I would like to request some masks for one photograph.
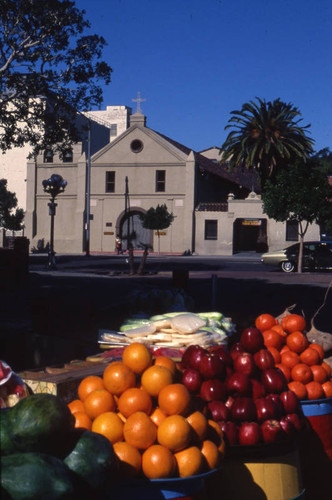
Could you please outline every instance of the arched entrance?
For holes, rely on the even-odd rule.
[[[233,228],[233,252],[249,251],[264,252],[268,250],[267,241],[267,220],[258,218],[237,218],[234,223]]]
[[[139,217],[139,211],[132,210],[123,216],[120,222],[120,229],[119,233],[122,240],[122,248],[127,251],[128,247],[128,233],[130,236],[130,240],[132,245],[134,249],[143,249],[145,245],[150,245],[152,248],[152,231],[143,227],[141,221]]]

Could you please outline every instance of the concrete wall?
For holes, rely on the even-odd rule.
[[[262,203],[260,198],[252,192],[246,200],[228,200],[228,212],[219,212],[195,211],[196,227],[196,253],[200,255],[232,255],[234,251],[233,246],[234,223],[238,219],[267,219],[267,239],[268,251],[278,250],[291,245],[294,242],[286,240],[286,223],[282,222],[278,222],[272,219],[268,219],[262,210]],[[218,230],[218,236],[217,240],[204,240],[205,220],[217,220]],[[319,226],[316,224],[310,224],[304,240],[320,240],[320,235]]]

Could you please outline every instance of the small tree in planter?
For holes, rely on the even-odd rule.
[[[332,187],[328,184],[328,180],[326,174],[320,170],[320,163],[316,160],[312,159],[305,163],[300,160],[279,173],[277,175],[274,182],[268,180],[265,185],[262,195],[264,213],[269,217],[281,222],[285,222],[289,220],[297,221],[299,230],[300,242],[298,264],[298,272],[302,273],[302,262],[304,237],[310,223],[321,223],[332,219]]]
[[[169,227],[172,223],[174,219],[174,215],[168,211],[166,204],[160,205],[158,204],[156,208],[150,207],[146,213],[140,213],[139,216],[142,223],[142,226],[146,229],[157,231],[158,239],[158,254],[160,254],[160,231]]]

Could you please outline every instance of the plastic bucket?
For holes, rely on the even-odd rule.
[[[332,460],[332,398],[327,398],[327,399],[307,401],[302,401],[301,405],[303,413],[307,418],[310,424],[311,429],[317,434],[329,459]]]
[[[244,500],[289,500],[297,498],[303,498],[304,493],[301,481],[298,451],[294,443],[290,444],[277,443],[273,445],[264,445],[252,447],[231,447],[228,451],[227,455],[223,462],[222,472],[208,480],[207,489],[207,500]]]
[[[321,400],[301,401],[302,410],[307,419],[308,424],[308,428],[302,435],[300,441],[300,459],[302,475],[307,499],[313,499],[326,500],[331,498],[332,464],[332,398]]]

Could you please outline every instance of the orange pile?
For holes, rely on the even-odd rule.
[[[150,479],[177,477],[186,477],[210,470],[218,466],[224,455],[225,445],[221,429],[215,422],[208,420],[202,412],[195,410],[191,395],[185,386],[177,381],[180,376],[175,362],[169,358],[160,355],[154,359],[149,349],[142,343],[133,343],[124,349],[122,361],[115,361],[109,364],[104,371],[103,377],[89,376],[82,380],[78,389],[78,398],[67,405],[77,420],[75,426],[88,429],[103,435],[112,443],[119,462],[120,471],[124,477],[136,476],[141,474]]]
[[[324,351],[320,344],[309,342],[305,334],[306,323],[304,318],[300,315],[294,314],[287,315],[279,321],[270,314],[262,314],[256,318],[255,325],[263,334],[265,346],[269,349],[275,360],[276,367],[280,369],[284,374],[288,383],[289,389],[293,391],[300,400],[314,400],[332,397],[332,386],[331,369],[329,365],[324,362]]]

